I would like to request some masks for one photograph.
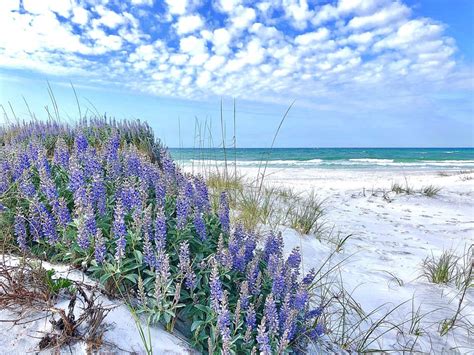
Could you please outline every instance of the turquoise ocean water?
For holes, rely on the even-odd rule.
[[[189,148],[171,148],[170,151],[173,158],[183,164],[197,163],[204,161],[215,163],[219,165],[224,164],[226,157],[229,165],[236,160],[239,166],[257,167],[268,160],[268,167],[287,168],[315,168],[338,169],[396,169],[400,168],[448,170],[465,170],[474,169],[474,148],[275,148],[271,151],[266,148],[228,148],[224,154],[224,149],[216,148],[199,149]]]

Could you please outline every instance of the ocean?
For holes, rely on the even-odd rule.
[[[171,148],[169,150],[173,158],[182,165],[199,164],[205,162],[221,166],[225,165],[225,160],[230,167],[236,160],[239,167],[259,167],[268,160],[268,167],[279,168],[290,168],[351,169],[402,169],[407,168],[425,170],[429,169],[444,170],[465,170],[474,169],[474,148],[275,148],[271,150],[267,148],[228,148],[225,152],[220,148]]]

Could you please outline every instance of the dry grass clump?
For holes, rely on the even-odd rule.
[[[421,188],[421,193],[426,196],[429,197],[433,197],[437,195],[438,195],[441,190],[441,188],[433,185],[429,185]]]
[[[447,284],[454,280],[457,273],[457,265],[459,258],[451,251],[444,251],[438,258],[433,255],[426,258],[423,262],[423,275],[431,282],[437,284]]]
[[[288,213],[290,226],[302,234],[306,234],[313,233],[317,235],[323,231],[324,223],[320,221],[323,214],[323,200],[322,202],[313,190],[307,197],[298,201],[290,208]]]
[[[44,334],[38,344],[39,350],[56,348],[79,341],[84,341],[87,345],[88,352],[97,351],[103,343],[103,335],[106,330],[103,321],[112,308],[105,308],[98,299],[97,289],[92,289],[89,293],[84,290],[90,286],[62,278],[53,278],[54,270],[46,270],[40,263],[21,260],[19,265],[10,265],[4,259],[0,265],[0,308],[9,310],[18,314],[19,318],[11,321],[14,325],[18,323],[25,324],[35,321],[28,318],[30,314],[42,314],[42,318],[49,318],[49,322],[52,326],[52,330]],[[55,305],[60,296],[68,297],[69,302],[66,310]],[[82,304],[80,316],[76,318],[74,311],[79,300]]]

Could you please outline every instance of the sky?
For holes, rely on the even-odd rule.
[[[221,0],[127,0],[123,1],[81,0],[0,0],[0,102],[5,110],[0,112],[0,122],[16,119],[29,119],[31,110],[38,119],[47,119],[46,106],[51,111],[52,104],[48,91],[50,85],[63,120],[76,120],[80,115],[73,88],[76,92],[82,114],[106,113],[110,117],[146,120],[169,147],[218,146],[222,140],[221,122],[224,122],[226,140],[230,141],[234,133],[234,107],[237,145],[241,147],[265,147],[270,145],[280,121],[287,109],[292,106],[275,141],[278,147],[471,147],[474,143],[474,0],[283,0],[261,1]]]

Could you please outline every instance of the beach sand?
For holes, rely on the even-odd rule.
[[[395,306],[407,301],[388,318],[395,324],[405,324],[381,337],[378,346],[383,349],[398,349],[416,337],[408,334],[412,312],[420,307],[419,312],[425,315],[420,324],[423,331],[414,350],[437,353],[446,353],[474,351],[474,341],[472,330],[469,338],[466,329],[454,329],[442,338],[438,330],[441,322],[454,316],[459,300],[459,289],[453,286],[431,284],[422,275],[422,261],[431,255],[438,256],[445,250],[453,250],[460,257],[474,241],[474,173],[414,170],[345,170],[288,168],[290,169],[266,169],[265,185],[291,188],[303,194],[313,190],[324,200],[324,217],[326,225],[342,235],[352,235],[345,244],[343,250],[333,258],[332,264],[345,260],[339,268],[344,288],[348,290],[366,313],[382,307],[372,318],[376,319]],[[287,252],[297,245],[302,247],[305,268],[319,267],[334,248],[325,241],[316,240],[313,235],[302,236],[289,228],[282,227]],[[433,185],[442,189],[436,196],[430,197],[417,193],[411,195],[390,193],[392,183],[407,184],[417,191],[424,186]],[[463,321],[474,324],[474,291],[471,287],[463,303]],[[243,167],[240,172],[248,177],[256,177],[257,170]]]

